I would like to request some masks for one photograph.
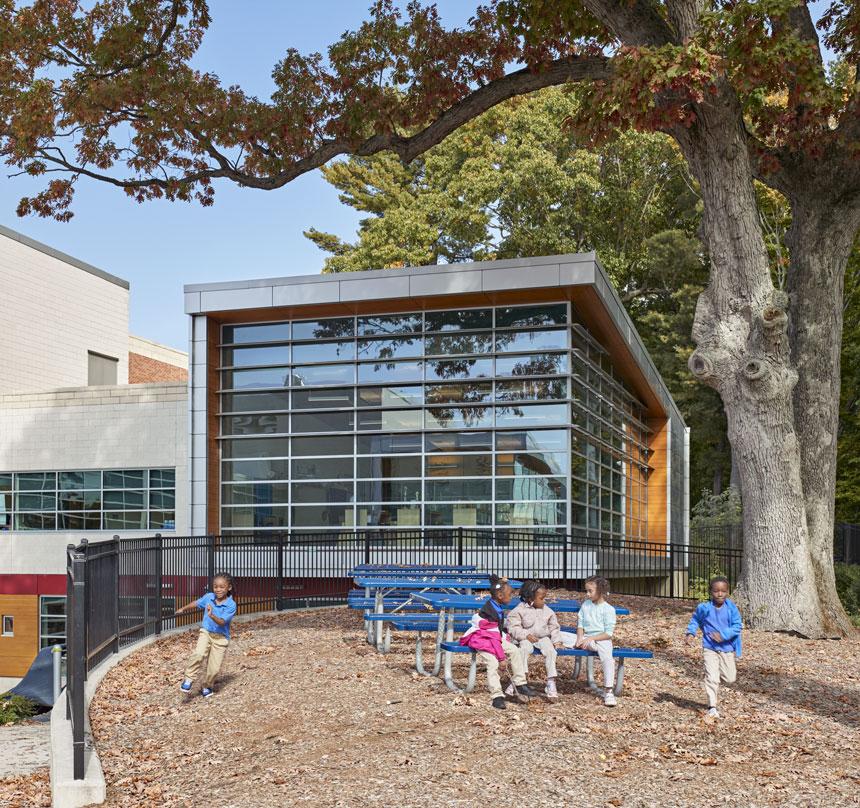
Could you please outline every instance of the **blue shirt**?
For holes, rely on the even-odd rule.
[[[714,603],[710,601],[700,604],[696,609],[687,628],[687,633],[695,635],[700,628],[703,633],[703,648],[722,653],[735,652],[739,658],[741,654],[741,643],[740,636],[742,625],[740,613],[733,601],[727,598],[722,607],[717,608]],[[722,637],[722,642],[716,642],[709,637],[710,633],[716,631]]]
[[[605,601],[597,604],[587,598],[581,605],[578,617],[578,628],[582,628],[585,636],[594,636],[604,633],[612,637],[616,623],[616,616],[615,609]]]
[[[503,607],[492,598],[490,598],[488,602],[494,607],[500,618],[503,616]]]
[[[224,634],[228,639],[230,636],[230,623],[236,613],[237,607],[235,602],[230,594],[221,604],[216,602],[216,597],[214,593],[210,592],[200,598],[197,602],[197,606],[204,610],[202,625],[203,629],[210,632]],[[213,614],[226,622],[223,626],[215,622],[205,610],[208,603],[211,603]]]

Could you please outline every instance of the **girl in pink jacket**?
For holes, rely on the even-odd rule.
[[[520,650],[510,640],[504,628],[504,610],[513,597],[513,590],[506,578],[489,575],[491,596],[476,615],[478,621],[473,620],[473,626],[460,638],[459,643],[476,651],[478,657],[485,665],[487,673],[487,680],[491,695],[492,706],[498,709],[505,709],[506,705],[499,675],[499,669],[505,670],[509,659],[511,668],[512,694],[523,703],[536,693],[527,685],[525,668]]]

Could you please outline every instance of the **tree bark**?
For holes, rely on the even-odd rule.
[[[842,333],[844,273],[860,221],[860,205],[834,210],[817,198],[808,200],[793,200],[791,229],[786,237],[791,254],[788,276],[788,289],[790,301],[789,334],[792,359],[798,371],[798,381],[794,393],[794,413],[800,448],[800,460],[813,579],[822,605],[825,635],[845,635],[852,628],[836,593],[833,567],[834,505],[840,394],[840,361]]]
[[[792,631],[808,637],[829,636],[832,610],[821,607],[809,546],[799,444],[794,419],[793,394],[797,379],[787,339],[787,296],[773,286],[753,188],[753,177],[739,103],[730,88],[723,84],[713,102],[697,106],[697,120],[690,129],[674,133],[700,185],[704,204],[703,228],[712,266],[711,282],[698,301],[692,334],[697,347],[689,362],[692,374],[718,391],[724,403],[733,456],[737,464],[744,507],[744,557],[742,577],[736,594],[744,609],[748,624],[757,629]]]

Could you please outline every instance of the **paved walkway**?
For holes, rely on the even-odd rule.
[[[29,773],[50,764],[50,733],[49,712],[32,720],[16,724],[0,726],[0,778]]]

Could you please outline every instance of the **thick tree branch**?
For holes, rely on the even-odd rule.
[[[648,0],[583,0],[583,4],[591,14],[595,17],[625,45],[633,47],[646,46],[657,47],[679,41],[669,26],[657,11],[656,5]]]
[[[706,0],[668,0],[667,5],[668,16],[680,40],[685,41],[693,37],[699,31],[699,18],[706,4]]]

